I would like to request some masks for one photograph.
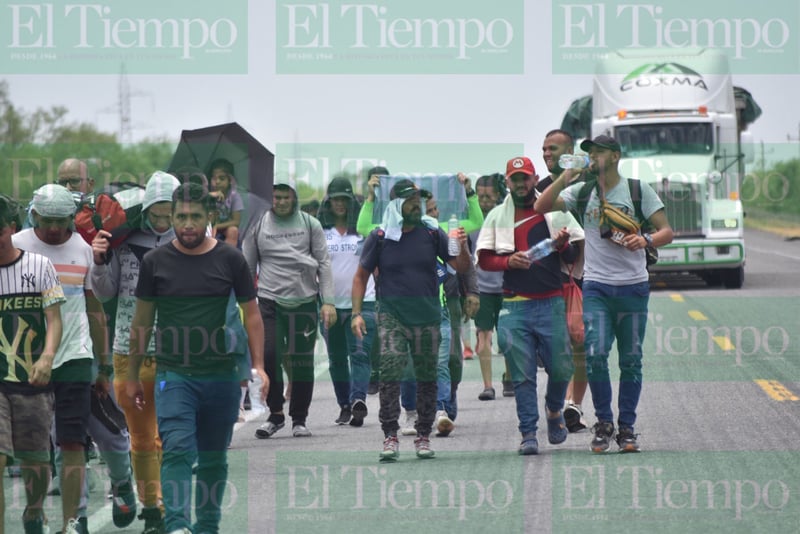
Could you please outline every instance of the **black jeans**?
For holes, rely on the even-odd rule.
[[[267,397],[267,405],[271,413],[282,412],[285,399],[283,393],[284,389],[283,370],[285,369],[292,387],[289,409],[289,414],[294,424],[305,424],[313,393],[314,381],[314,351],[317,333],[318,311],[316,301],[304,304],[294,308],[286,308],[271,300],[259,298],[259,306],[264,326],[264,349],[265,371],[271,381]]]

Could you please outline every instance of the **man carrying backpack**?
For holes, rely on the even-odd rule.
[[[634,429],[637,408],[642,386],[642,344],[644,340],[649,298],[649,276],[646,268],[645,249],[649,246],[662,246],[672,242],[673,234],[661,200],[648,184],[641,183],[641,213],[645,220],[633,221],[634,225],[622,223],[623,215],[630,219],[637,210],[631,195],[630,182],[619,175],[618,166],[621,155],[621,145],[611,136],[601,135],[592,140],[586,140],[579,145],[590,157],[590,171],[597,175],[596,184],[585,204],[580,197],[587,184],[573,183],[580,171],[576,169],[567,169],[543,192],[534,205],[535,211],[575,210],[581,205],[578,215],[583,219],[585,232],[585,259],[583,293],[587,376],[598,421],[594,426],[591,450],[596,453],[606,452],[615,433],[620,452],[639,452],[639,446]],[[620,374],[618,398],[618,426],[615,430],[612,406],[612,391],[608,368],[608,356],[615,338],[618,346]],[[651,233],[641,233],[637,227],[646,220],[657,230]]]
[[[141,517],[145,522],[144,534],[159,534],[163,528],[163,517],[158,503],[161,499],[160,460],[161,443],[158,437],[154,393],[156,368],[154,356],[146,356],[139,376],[144,385],[144,403],[140,406],[135,405],[124,393],[128,373],[130,342],[130,328],[136,303],[135,292],[139,275],[140,264],[145,252],[168,243],[174,238],[171,219],[172,192],[180,185],[176,177],[156,170],[147,181],[142,207],[143,213],[140,227],[128,235],[126,241],[111,253],[109,240],[111,233],[100,230],[92,243],[94,265],[91,270],[91,282],[96,296],[102,301],[117,298],[117,307],[113,345],[114,388],[117,400],[125,414],[131,440],[132,466],[138,486],[138,494],[143,506]],[[149,354],[153,354],[155,346],[151,343]]]
[[[418,458],[433,458],[429,437],[436,412],[438,351],[441,338],[440,330],[441,314],[437,273],[435,267],[437,257],[442,258],[458,272],[464,272],[469,268],[470,256],[465,246],[466,234],[460,229],[459,256],[451,256],[448,252],[448,238],[435,219],[422,215],[419,189],[409,180],[400,180],[391,188],[391,201],[383,216],[381,227],[372,231],[365,241],[359,266],[353,280],[351,326],[354,334],[360,339],[367,334],[365,321],[361,315],[366,286],[371,274],[378,268],[377,291],[380,301],[377,324],[380,347],[380,406],[379,417],[385,438],[380,456],[380,461],[396,461],[399,455],[398,420],[400,413],[400,382],[410,354],[413,363],[417,385],[417,413],[415,449]]]

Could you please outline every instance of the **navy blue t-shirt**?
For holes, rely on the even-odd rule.
[[[377,266],[379,273],[376,288],[382,310],[392,313],[405,325],[418,325],[436,323],[441,321],[441,308],[439,296],[439,283],[436,266],[436,257],[448,261],[454,258],[447,253],[447,235],[440,228],[417,227],[403,234],[399,241],[393,241],[379,235],[382,231],[377,229],[372,231],[365,241],[359,265],[371,273]]]

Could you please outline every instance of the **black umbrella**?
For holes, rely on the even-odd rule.
[[[251,221],[256,220],[257,216],[271,207],[274,178],[274,155],[256,139],[237,123],[233,122],[192,130],[182,130],[181,139],[169,165],[168,172],[178,175],[181,168],[189,166],[198,168],[208,175],[208,167],[215,159],[224,158],[233,165],[238,192],[246,205],[240,232],[246,231]]]

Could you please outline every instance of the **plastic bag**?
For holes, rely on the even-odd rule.
[[[572,343],[578,345],[583,345],[584,340],[583,306],[581,289],[577,284],[572,275],[572,266],[570,266],[569,281],[563,285],[563,289],[566,308],[566,317],[568,330]]]

